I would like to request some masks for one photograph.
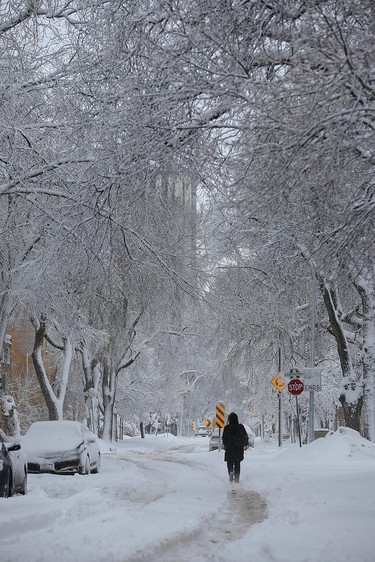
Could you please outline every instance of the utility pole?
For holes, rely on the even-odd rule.
[[[311,325],[310,358],[310,367],[313,368],[315,367],[315,350],[316,328],[317,306],[316,283],[316,279],[314,270],[311,265],[312,280],[311,278]],[[309,394],[309,428],[308,435],[310,444],[314,439],[314,391],[310,389]]]

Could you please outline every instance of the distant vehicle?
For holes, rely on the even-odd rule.
[[[209,439],[209,451],[213,450],[218,449],[219,445],[219,430],[217,427],[212,433]],[[247,424],[243,424],[244,426],[249,439],[249,444],[245,449],[245,450],[250,447],[254,448],[255,444],[255,434]],[[221,442],[221,448],[225,449],[224,448],[222,441]],[[222,436],[223,430],[221,430],[221,438]]]
[[[51,473],[72,474],[76,473],[83,474],[95,473],[99,471],[101,463],[100,445],[96,436],[82,423],[75,421],[43,421],[32,424],[22,440],[23,447],[27,456],[27,467],[29,473]]]
[[[219,428],[215,428],[209,438],[209,451],[216,450],[219,448]],[[221,450],[223,447],[223,445],[221,441]],[[223,430],[221,430],[221,438],[222,436]]]
[[[197,431],[195,432],[195,436],[198,436],[205,437],[209,435],[209,430],[207,427],[203,426],[199,426]]]
[[[254,448],[255,444],[255,434],[251,428],[246,424],[243,424],[244,426],[249,439],[249,444],[246,448],[250,447]]]
[[[27,460],[26,456],[22,450],[19,441],[8,436],[0,429],[0,497],[9,497],[15,494],[15,493],[26,494],[27,490]]]

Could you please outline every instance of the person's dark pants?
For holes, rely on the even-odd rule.
[[[232,461],[227,461],[228,475],[230,476],[231,473],[234,473],[234,478],[235,482],[239,482],[240,474],[240,462]]]

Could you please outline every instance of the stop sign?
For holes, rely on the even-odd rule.
[[[302,380],[298,379],[292,379],[288,384],[288,391],[293,395],[298,395],[302,393],[304,389],[304,384]]]

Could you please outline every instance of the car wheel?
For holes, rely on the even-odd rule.
[[[0,497],[5,498],[9,497],[10,485],[10,475],[8,475],[8,479],[7,480],[0,489]]]
[[[92,471],[92,473],[93,473],[97,474],[99,471],[101,467],[101,456],[99,453],[97,463],[95,467]]]
[[[80,474],[84,475],[88,475],[91,473],[90,460],[89,456],[87,454],[84,465],[80,467]]]
[[[26,495],[27,491],[27,472],[25,472],[23,481],[20,489],[20,493],[23,495]]]
[[[12,479],[12,475],[11,470],[9,470],[7,482],[4,485],[3,490],[2,497],[7,498],[12,496],[13,494]]]

